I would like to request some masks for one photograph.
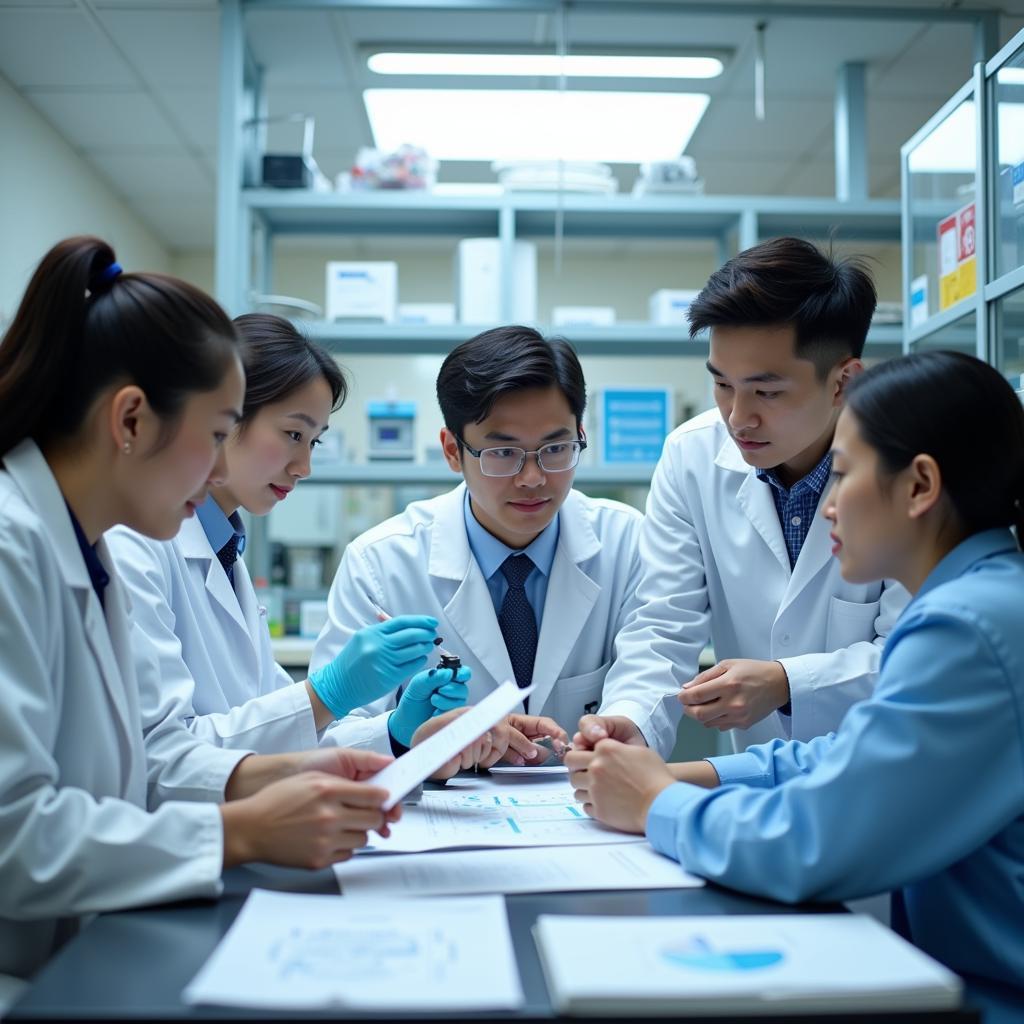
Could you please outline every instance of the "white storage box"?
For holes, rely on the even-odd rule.
[[[451,325],[455,323],[455,307],[453,303],[399,303],[397,309],[397,322],[401,324],[418,325]]]
[[[496,238],[474,238],[460,240],[455,253],[456,303],[459,323],[487,326],[505,322],[501,309],[502,277],[500,240]],[[513,249],[513,267],[509,269],[512,275],[513,295],[512,322],[530,324],[536,321],[537,296],[536,247],[534,243],[516,240]]]
[[[652,294],[649,300],[649,319],[652,324],[689,327],[688,309],[691,302],[699,294],[699,290],[688,290],[660,289]]]
[[[398,269],[396,263],[391,261],[371,262],[343,262],[331,261],[326,266],[326,320],[331,321],[342,319],[393,322],[396,314]]]
[[[611,326],[615,324],[615,311],[614,307],[596,306],[555,306],[552,311],[552,326]]]

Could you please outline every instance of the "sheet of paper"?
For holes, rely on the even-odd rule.
[[[418,805],[404,807],[401,820],[390,827],[393,835],[388,839],[375,837],[372,847],[364,848],[364,853],[400,853],[460,847],[529,847],[644,842],[644,837],[617,832],[589,818],[574,799],[571,785],[563,781],[554,781],[550,784],[520,785],[499,789],[489,786],[478,790],[426,791]]]
[[[335,872],[345,896],[382,895],[428,896],[495,893],[557,892],[699,887],[705,882],[684,871],[678,863],[657,853],[646,843],[614,845],[459,851],[388,857],[359,857],[335,866]]]
[[[364,1009],[418,1011],[514,1009],[522,1004],[523,997],[502,897],[497,896],[412,900],[378,899],[283,893],[253,890],[226,936],[182,995],[185,1002],[276,1009],[310,1009],[337,1005]]]
[[[513,682],[506,681],[476,705],[393,762],[367,781],[390,791],[390,800],[383,806],[388,809],[472,743],[512,710],[532,692],[532,687],[520,688]]]
[[[515,775],[526,781],[530,776],[549,775],[556,775],[567,776],[568,770],[564,764],[558,764],[531,766],[521,766],[498,764],[488,769],[489,773],[501,775]]]

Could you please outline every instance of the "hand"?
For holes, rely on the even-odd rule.
[[[568,734],[550,717],[521,714],[511,714],[504,720],[509,729],[507,749],[500,758],[507,763],[521,767],[533,763],[540,763],[548,758],[550,752],[546,748],[536,746],[533,740],[548,736],[559,740],[564,744],[568,744]]]
[[[397,706],[388,719],[388,727],[392,737],[405,747],[412,747],[413,737],[418,728],[431,717],[438,716],[465,705],[468,698],[468,689],[466,685],[472,676],[469,667],[463,666],[455,672],[451,669],[431,669],[419,673],[410,680],[404,690]]]
[[[309,675],[309,683],[322,702],[337,719],[389,693],[411,675],[426,665],[428,656],[433,650],[438,622],[434,617],[404,615],[357,630],[334,660]]]
[[[297,768],[298,772],[314,771],[334,775],[348,780],[361,782],[370,778],[394,761],[394,757],[367,750],[344,748],[323,747],[303,753]]]
[[[727,659],[700,674],[684,685],[677,697],[684,706],[684,713],[707,727],[724,731],[735,728],[746,729],[790,701],[789,681],[784,668],[779,662],[742,659]]]
[[[454,776],[461,770],[468,770],[472,768],[489,768],[503,756],[508,746],[510,729],[507,720],[503,720],[461,751],[430,777],[432,781],[444,781]],[[418,728],[412,738],[412,746],[416,745],[440,730],[469,709],[462,707],[429,719]]]
[[[260,861],[289,866],[319,869],[350,858],[354,850],[366,845],[369,829],[385,837],[389,835],[389,823],[397,821],[401,814],[400,804],[385,812],[382,806],[388,798],[388,790],[321,772],[305,772],[268,785],[253,796],[220,805],[224,834],[224,866],[228,867],[249,861]]]
[[[587,814],[620,831],[644,834],[649,809],[655,798],[675,780],[658,754],[650,749],[606,739],[599,742],[593,751],[575,750],[566,755],[565,762],[570,771],[570,781],[574,787],[576,800],[582,803]]]
[[[603,739],[611,739],[630,745],[647,747],[646,742],[638,726],[631,720],[623,716],[584,715],[578,723],[578,732],[573,736],[572,744],[575,750],[591,750]]]

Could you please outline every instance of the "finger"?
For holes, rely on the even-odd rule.
[[[401,615],[390,618],[378,627],[378,631],[388,636],[392,636],[407,629],[423,630],[435,635],[439,622],[435,617],[418,615]]]
[[[384,823],[384,812],[379,808],[355,808],[343,805],[339,821],[344,830],[372,830],[381,827]]]
[[[328,789],[328,795],[333,797],[341,805],[351,808],[371,808],[380,809],[389,798],[389,792],[382,787],[369,785],[362,783],[333,779],[334,785]]]
[[[564,764],[570,772],[582,772],[587,770],[596,754],[592,751],[580,750],[575,749],[566,754],[564,760]]]
[[[472,677],[471,669],[467,666],[461,666],[457,671],[454,678],[458,683],[468,683]]]
[[[524,759],[525,763],[537,760],[540,756],[543,750],[537,747],[532,741],[525,736],[517,728],[510,728],[509,743],[509,749],[513,750]]]
[[[723,694],[723,688],[720,683],[710,682],[688,689],[684,689],[679,692],[678,699],[684,706],[695,706],[719,699]]]
[[[600,740],[608,737],[609,733],[602,718],[596,715],[584,715],[579,722],[579,735],[581,739],[581,745],[587,748],[592,748]]]
[[[345,830],[340,832],[334,841],[336,851],[352,851],[367,845],[368,841],[368,834],[366,831],[350,830]]]
[[[468,688],[464,683],[452,682],[439,687],[435,692],[440,695],[452,699],[457,699],[463,702],[468,698]]]
[[[427,657],[436,650],[432,641],[423,639],[420,637],[399,645],[389,646],[383,654],[391,664],[403,665],[416,658]]]
[[[465,698],[451,698],[439,693],[436,693],[431,696],[430,701],[435,710],[435,714],[441,714],[465,706]]]
[[[710,668],[705,670],[683,685],[683,689],[694,686],[718,677],[728,671],[728,667],[724,662],[720,662]]]

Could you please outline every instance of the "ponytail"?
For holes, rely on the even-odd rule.
[[[40,444],[73,436],[80,429],[96,397],[107,387],[121,380],[138,385],[170,432],[191,393],[216,389],[234,354],[237,341],[232,324],[221,308],[201,290],[170,276],[151,273],[122,273],[111,247],[98,238],[83,236],[61,241],[47,253],[33,275],[9,329],[0,344],[0,458],[26,437]]]

